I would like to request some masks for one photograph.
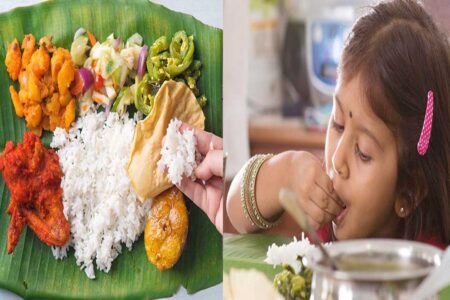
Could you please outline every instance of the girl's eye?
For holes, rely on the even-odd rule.
[[[360,150],[358,145],[356,145],[356,153],[358,156],[362,161],[367,163],[368,162],[371,160],[371,157],[365,154]]]
[[[344,126],[339,124],[333,119],[332,122],[332,126],[337,132],[342,133],[344,130]]]

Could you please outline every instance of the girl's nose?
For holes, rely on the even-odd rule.
[[[346,159],[346,154],[348,150],[342,137],[338,143],[332,158],[332,164],[333,170],[337,176],[342,177],[340,178],[347,179],[349,176],[349,170],[348,165]]]

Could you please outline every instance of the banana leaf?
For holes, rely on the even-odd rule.
[[[109,273],[96,271],[96,280],[89,280],[76,264],[72,251],[69,257],[61,261],[54,260],[50,248],[37,239],[32,231],[25,227],[14,253],[9,256],[6,251],[7,229],[10,218],[6,213],[10,195],[2,178],[0,184],[0,288],[7,289],[27,299],[148,299],[173,295],[182,284],[191,293],[218,284],[222,279],[222,238],[210,221],[194,204],[190,205],[189,221],[190,225],[186,247],[181,258],[174,268],[165,272],[160,272],[147,261],[142,236],[133,246],[133,251],[124,250],[114,262]],[[203,64],[202,75],[199,81],[199,87],[209,100],[204,110],[206,117],[206,129],[222,137],[222,31],[205,25],[190,16],[172,11],[144,0],[125,1],[89,0],[63,1],[50,1],[29,7],[18,8],[0,15],[0,152],[4,148],[6,141],[22,142],[25,129],[25,120],[16,116],[9,96],[8,87],[11,83],[4,64],[8,43],[16,36],[20,42],[25,34],[34,33],[36,40],[45,35],[51,34],[55,45],[70,49],[74,33],[79,27],[83,27],[95,34],[98,40],[104,40],[111,32],[125,40],[136,31],[142,35],[146,44],[150,44],[161,35],[172,36],[175,32],[183,29],[189,34],[193,34],[196,46],[196,58],[201,60]],[[53,135],[46,133],[43,138],[44,143],[48,145]]]
[[[224,237],[223,246],[223,263],[224,273],[228,273],[231,268],[240,269],[255,269],[262,272],[271,280],[273,280],[274,276],[283,270],[279,266],[275,268],[265,262],[268,247],[274,243],[278,245],[288,243],[293,240],[289,237],[259,234],[248,234],[246,235],[240,235]]]
[[[273,266],[264,262],[268,247],[274,243],[278,245],[289,243],[293,240],[292,239],[284,236],[266,235],[260,234],[249,234],[245,235],[240,235],[224,237],[223,242],[223,263],[224,273],[229,272],[230,268],[241,269],[255,269],[262,272],[272,281],[277,273],[281,272],[283,268],[279,267],[273,268]],[[450,286],[441,291],[439,297],[442,300],[450,300]]]

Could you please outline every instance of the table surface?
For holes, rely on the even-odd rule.
[[[164,5],[170,9],[192,15],[193,16],[205,24],[219,28],[223,28],[222,5],[222,0],[186,0],[182,1],[172,0],[152,0],[152,2]],[[223,291],[223,283],[198,292],[192,295],[188,295],[186,290],[183,286],[171,299],[222,299]],[[0,3],[0,12],[4,12],[16,7],[27,6],[46,1],[44,0],[23,0],[19,1],[13,0],[2,0]],[[18,300],[22,298],[6,290],[0,289],[0,299],[5,300]]]
[[[262,115],[251,118],[249,122],[249,138],[251,143],[255,143],[272,144],[289,146],[293,148],[299,146],[313,148],[324,149],[326,135],[325,130],[320,131],[308,129],[304,123],[300,118],[287,118],[280,115]]]

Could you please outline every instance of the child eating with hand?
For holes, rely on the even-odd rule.
[[[241,233],[260,230],[289,234],[299,234],[300,230],[283,210],[278,200],[279,189],[286,187],[294,192],[311,225],[316,229],[324,241],[382,237],[423,241],[443,248],[450,243],[450,54],[448,41],[422,7],[413,0],[395,0],[380,3],[355,22],[345,44],[338,70],[338,78],[333,101],[333,107],[327,130],[323,162],[308,152],[289,151],[274,155],[258,155],[250,159],[233,180],[227,199],[227,210],[231,223]]]

